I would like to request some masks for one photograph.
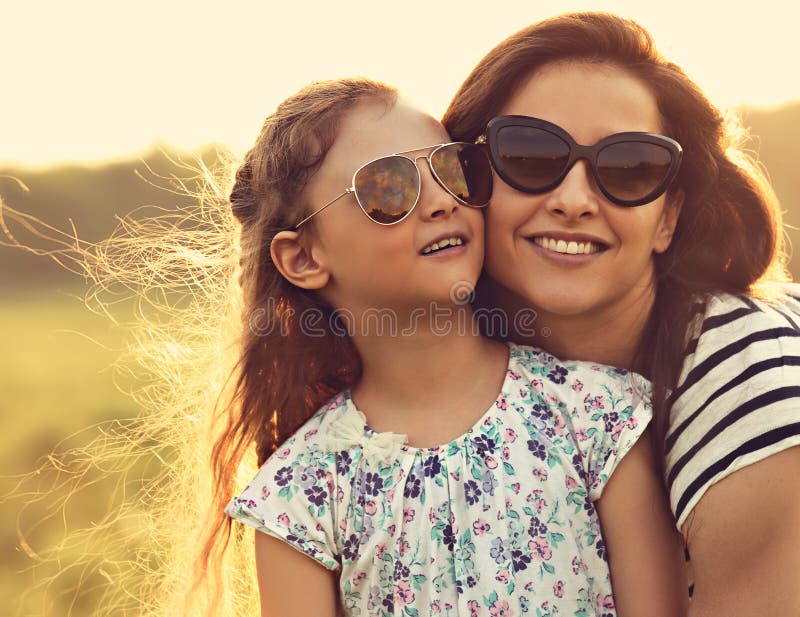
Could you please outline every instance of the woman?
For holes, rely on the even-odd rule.
[[[774,195],[753,164],[737,151],[725,119],[681,69],[659,56],[648,33],[637,24],[605,13],[569,14],[535,24],[509,37],[486,55],[461,87],[442,120],[454,140],[487,142],[499,178],[487,216],[486,271],[478,302],[512,311],[532,307],[537,313],[535,334],[515,337],[564,358],[591,360],[633,369],[654,381],[657,438],[664,448],[663,466],[672,509],[691,558],[694,581],[691,615],[797,615],[800,609],[800,492],[795,489],[800,472],[800,291],[786,283],[780,214]]]

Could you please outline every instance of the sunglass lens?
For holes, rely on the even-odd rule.
[[[657,144],[641,142],[621,142],[604,147],[597,155],[597,171],[598,181],[608,193],[620,201],[633,202],[640,201],[651,196],[654,200],[658,195],[658,190],[663,187],[671,166],[672,154],[668,149]]]
[[[570,146],[558,136],[540,128],[520,126],[507,126],[498,130],[497,138],[498,170],[519,186],[533,190],[543,190],[549,188],[562,174],[569,158]]]
[[[365,213],[375,222],[389,224],[399,221],[412,209],[419,195],[420,180],[416,165],[408,159],[398,156],[388,156],[371,162],[360,169],[355,178],[355,188],[356,196]]]
[[[467,205],[479,207],[484,206],[488,203],[492,193],[492,183],[493,179],[490,161],[481,147],[465,143],[453,143],[437,149],[431,156],[431,166],[436,176],[445,189],[458,199]]]

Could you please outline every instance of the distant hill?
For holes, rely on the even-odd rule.
[[[154,206],[168,210],[192,204],[194,200],[189,196],[176,194],[173,177],[180,178],[190,191],[197,190],[197,157],[210,167],[218,166],[220,149],[212,146],[199,153],[191,154],[154,150],[140,158],[96,166],[86,165],[64,165],[42,170],[0,169],[0,194],[10,207],[36,217],[48,225],[71,234],[73,223],[79,239],[90,242],[96,242],[109,236],[118,224],[117,216],[121,217],[142,206]],[[0,285],[31,285],[73,284],[79,281],[48,258],[34,255],[16,248],[0,246]],[[53,245],[37,239],[15,222],[8,221],[9,228],[18,240],[29,246],[53,249]],[[28,187],[27,193],[11,179],[3,176],[15,177]],[[0,229],[0,243],[7,239]],[[158,214],[154,209],[149,214]]]
[[[71,230],[70,218],[74,223],[79,237],[87,241],[97,241],[108,236],[117,224],[115,215],[122,216],[143,205],[154,205],[167,209],[191,204],[191,198],[174,194],[150,183],[165,187],[170,183],[159,178],[175,175],[187,179],[192,173],[175,164],[173,158],[191,163],[191,155],[154,151],[141,158],[99,166],[64,165],[40,171],[17,169],[0,169],[0,193],[10,206],[38,217],[46,223],[63,231]],[[784,210],[785,221],[796,229],[789,229],[789,236],[796,253],[790,265],[796,279],[800,279],[800,174],[796,168],[800,157],[800,101],[773,110],[743,109],[742,116],[751,136],[748,146],[765,166]],[[28,254],[20,250],[0,246],[0,285],[67,284],[76,282],[73,274],[66,273],[49,259]],[[218,160],[218,149],[212,147],[200,154],[208,166]],[[17,225],[11,230],[24,242],[37,246],[43,246],[34,237],[24,235]],[[24,193],[13,182],[1,176],[14,176],[29,186],[30,192]],[[189,189],[197,186],[188,180]],[[0,231],[0,241],[5,239]]]

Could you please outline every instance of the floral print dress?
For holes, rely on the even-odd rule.
[[[509,343],[510,357],[502,389],[492,407],[465,433],[447,444],[422,449],[405,444],[405,435],[373,431],[346,391],[332,398],[266,461],[250,484],[225,509],[231,517],[286,542],[338,574],[340,597],[345,614],[361,616],[454,616],[508,617],[522,615],[615,616],[615,612],[605,549],[595,505],[615,467],[641,434],[651,418],[650,383],[634,373],[586,362],[562,362],[541,350]]]

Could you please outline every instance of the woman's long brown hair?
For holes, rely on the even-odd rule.
[[[472,141],[482,134],[486,125],[516,93],[526,79],[550,63],[578,61],[612,65],[629,73],[648,87],[655,97],[662,119],[663,131],[683,145],[684,159],[678,176],[670,191],[683,191],[684,201],[672,243],[665,253],[654,256],[656,272],[656,302],[637,347],[633,368],[653,380],[657,438],[662,441],[666,430],[669,391],[677,384],[683,362],[687,332],[695,313],[697,299],[713,293],[756,293],[769,281],[788,281],[785,264],[784,241],[779,207],[772,191],[756,164],[738,149],[741,134],[678,66],[661,57],[647,31],[635,22],[605,13],[574,13],[555,17],[532,25],[506,38],[483,58],[458,90],[442,120],[454,140]]]

